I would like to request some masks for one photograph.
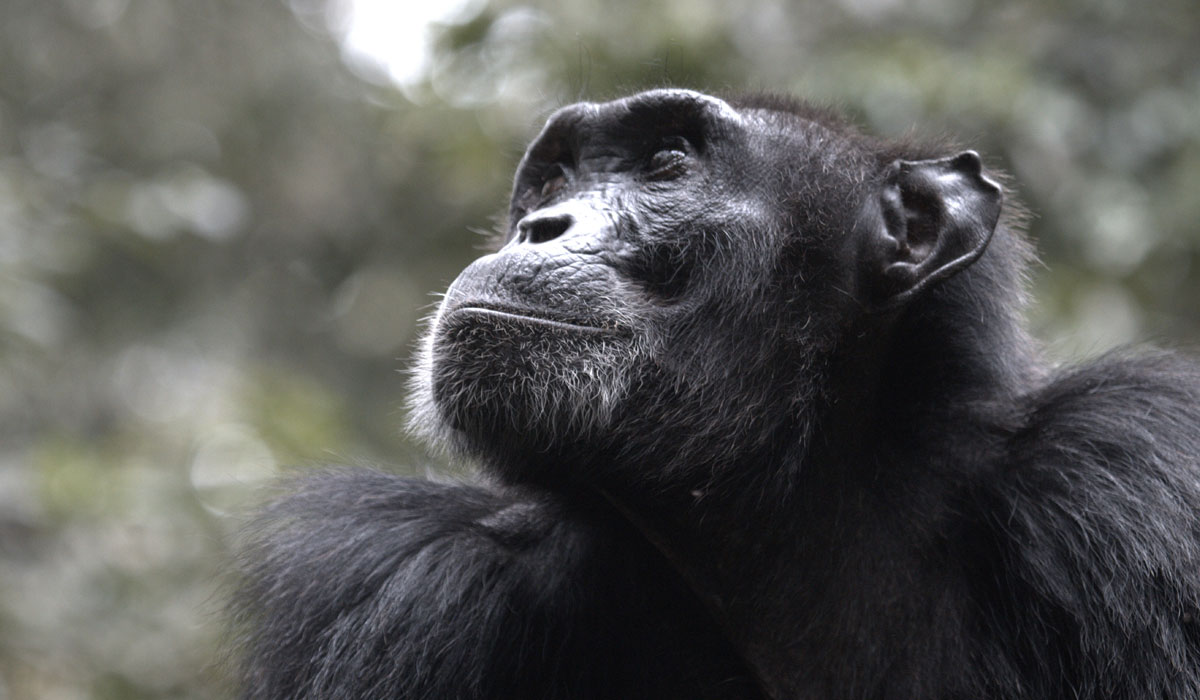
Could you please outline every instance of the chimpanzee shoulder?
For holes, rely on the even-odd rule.
[[[1200,696],[1200,439],[1200,366],[1186,357],[1163,351],[1120,351],[1058,373],[1018,404],[1020,423],[994,473],[981,484],[975,500],[988,532],[961,553],[972,565],[987,628],[980,636],[1006,641],[1010,649],[992,657],[1012,666],[991,676],[992,688],[1014,697],[1179,698]]]
[[[554,496],[403,478],[370,469],[337,468],[296,477],[280,485],[278,495],[247,530],[238,568],[244,580],[233,603],[244,698],[616,698],[758,698],[756,689],[727,641],[714,632],[675,572],[617,517],[586,512],[607,507],[585,498],[567,501]]]

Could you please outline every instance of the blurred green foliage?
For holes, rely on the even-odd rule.
[[[1063,359],[1146,338],[1186,345],[1200,338],[1200,5],[1191,0],[1050,0],[992,3],[964,0],[844,0],[822,3],[597,0],[519,4],[510,0],[469,1],[450,24],[435,25],[432,58],[420,77],[397,88],[366,62],[341,60],[346,1],[8,0],[0,15],[0,698],[220,698],[227,694],[215,656],[221,564],[250,492],[281,465],[378,461],[421,472],[431,461],[401,433],[405,364],[425,310],[484,240],[478,234],[502,208],[513,165],[541,118],[557,105],[666,84],[726,91],[757,89],[792,92],[841,106],[875,133],[950,132],[1007,171],[1034,215],[1030,228],[1048,267],[1034,271],[1032,324]]]

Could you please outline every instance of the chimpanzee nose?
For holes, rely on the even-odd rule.
[[[518,223],[518,238],[521,242],[540,243],[552,240],[564,234],[574,224],[575,220],[571,214],[563,212],[543,211],[529,214]]]

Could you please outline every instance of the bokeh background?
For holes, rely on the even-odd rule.
[[[523,3],[512,0],[257,0],[4,0],[0,5],[0,698],[217,698],[229,695],[215,662],[221,573],[229,542],[255,486],[286,465],[350,462],[388,464],[408,473],[441,468],[402,435],[404,371],[421,315],[478,247],[503,203],[522,145],[555,106],[659,85],[792,92],[840,106],[877,134],[950,133],[1013,175],[1044,264],[1034,271],[1031,324],[1060,360],[1079,358],[1130,341],[1194,347],[1200,338],[1200,4],[1192,0],[911,0],[846,0],[790,4],[776,0],[563,0]]]

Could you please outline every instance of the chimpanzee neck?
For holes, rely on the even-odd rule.
[[[910,679],[943,677],[928,664],[969,663],[959,642],[968,612],[950,607],[964,605],[968,574],[953,533],[970,530],[969,494],[979,478],[995,466],[1015,420],[1016,399],[1037,381],[1034,353],[1014,314],[971,314],[961,310],[955,323],[942,323],[937,315],[896,318],[874,346],[859,347],[823,365],[827,385],[839,401],[810,406],[810,427],[793,427],[794,447],[789,453],[741,453],[736,463],[713,465],[706,473],[737,474],[735,490],[711,482],[680,486],[674,499],[630,493],[608,494],[695,588],[774,698],[843,697],[849,687],[881,687],[898,673]],[[986,361],[993,354],[982,346],[997,348],[1002,356],[1021,356],[1022,371]]]
[[[613,497],[625,515],[664,555],[689,583],[773,698],[845,697],[847,687],[881,687],[897,670],[914,677],[939,678],[932,668],[905,668],[905,664],[968,663],[958,642],[967,612],[947,607],[962,603],[968,579],[955,545],[936,533],[954,532],[973,476],[988,467],[986,442],[995,429],[977,417],[961,416],[946,425],[947,443],[971,444],[976,454],[965,456],[902,442],[896,434],[863,434],[853,445],[824,443],[819,433],[809,448],[795,456],[804,463],[782,467],[795,475],[793,485],[767,478],[744,482],[742,491],[732,495],[681,493],[669,506],[660,493],[653,504]],[[742,464],[742,474],[762,472],[762,464]],[[913,633],[920,635],[919,648],[936,652],[922,655],[914,651]]]

